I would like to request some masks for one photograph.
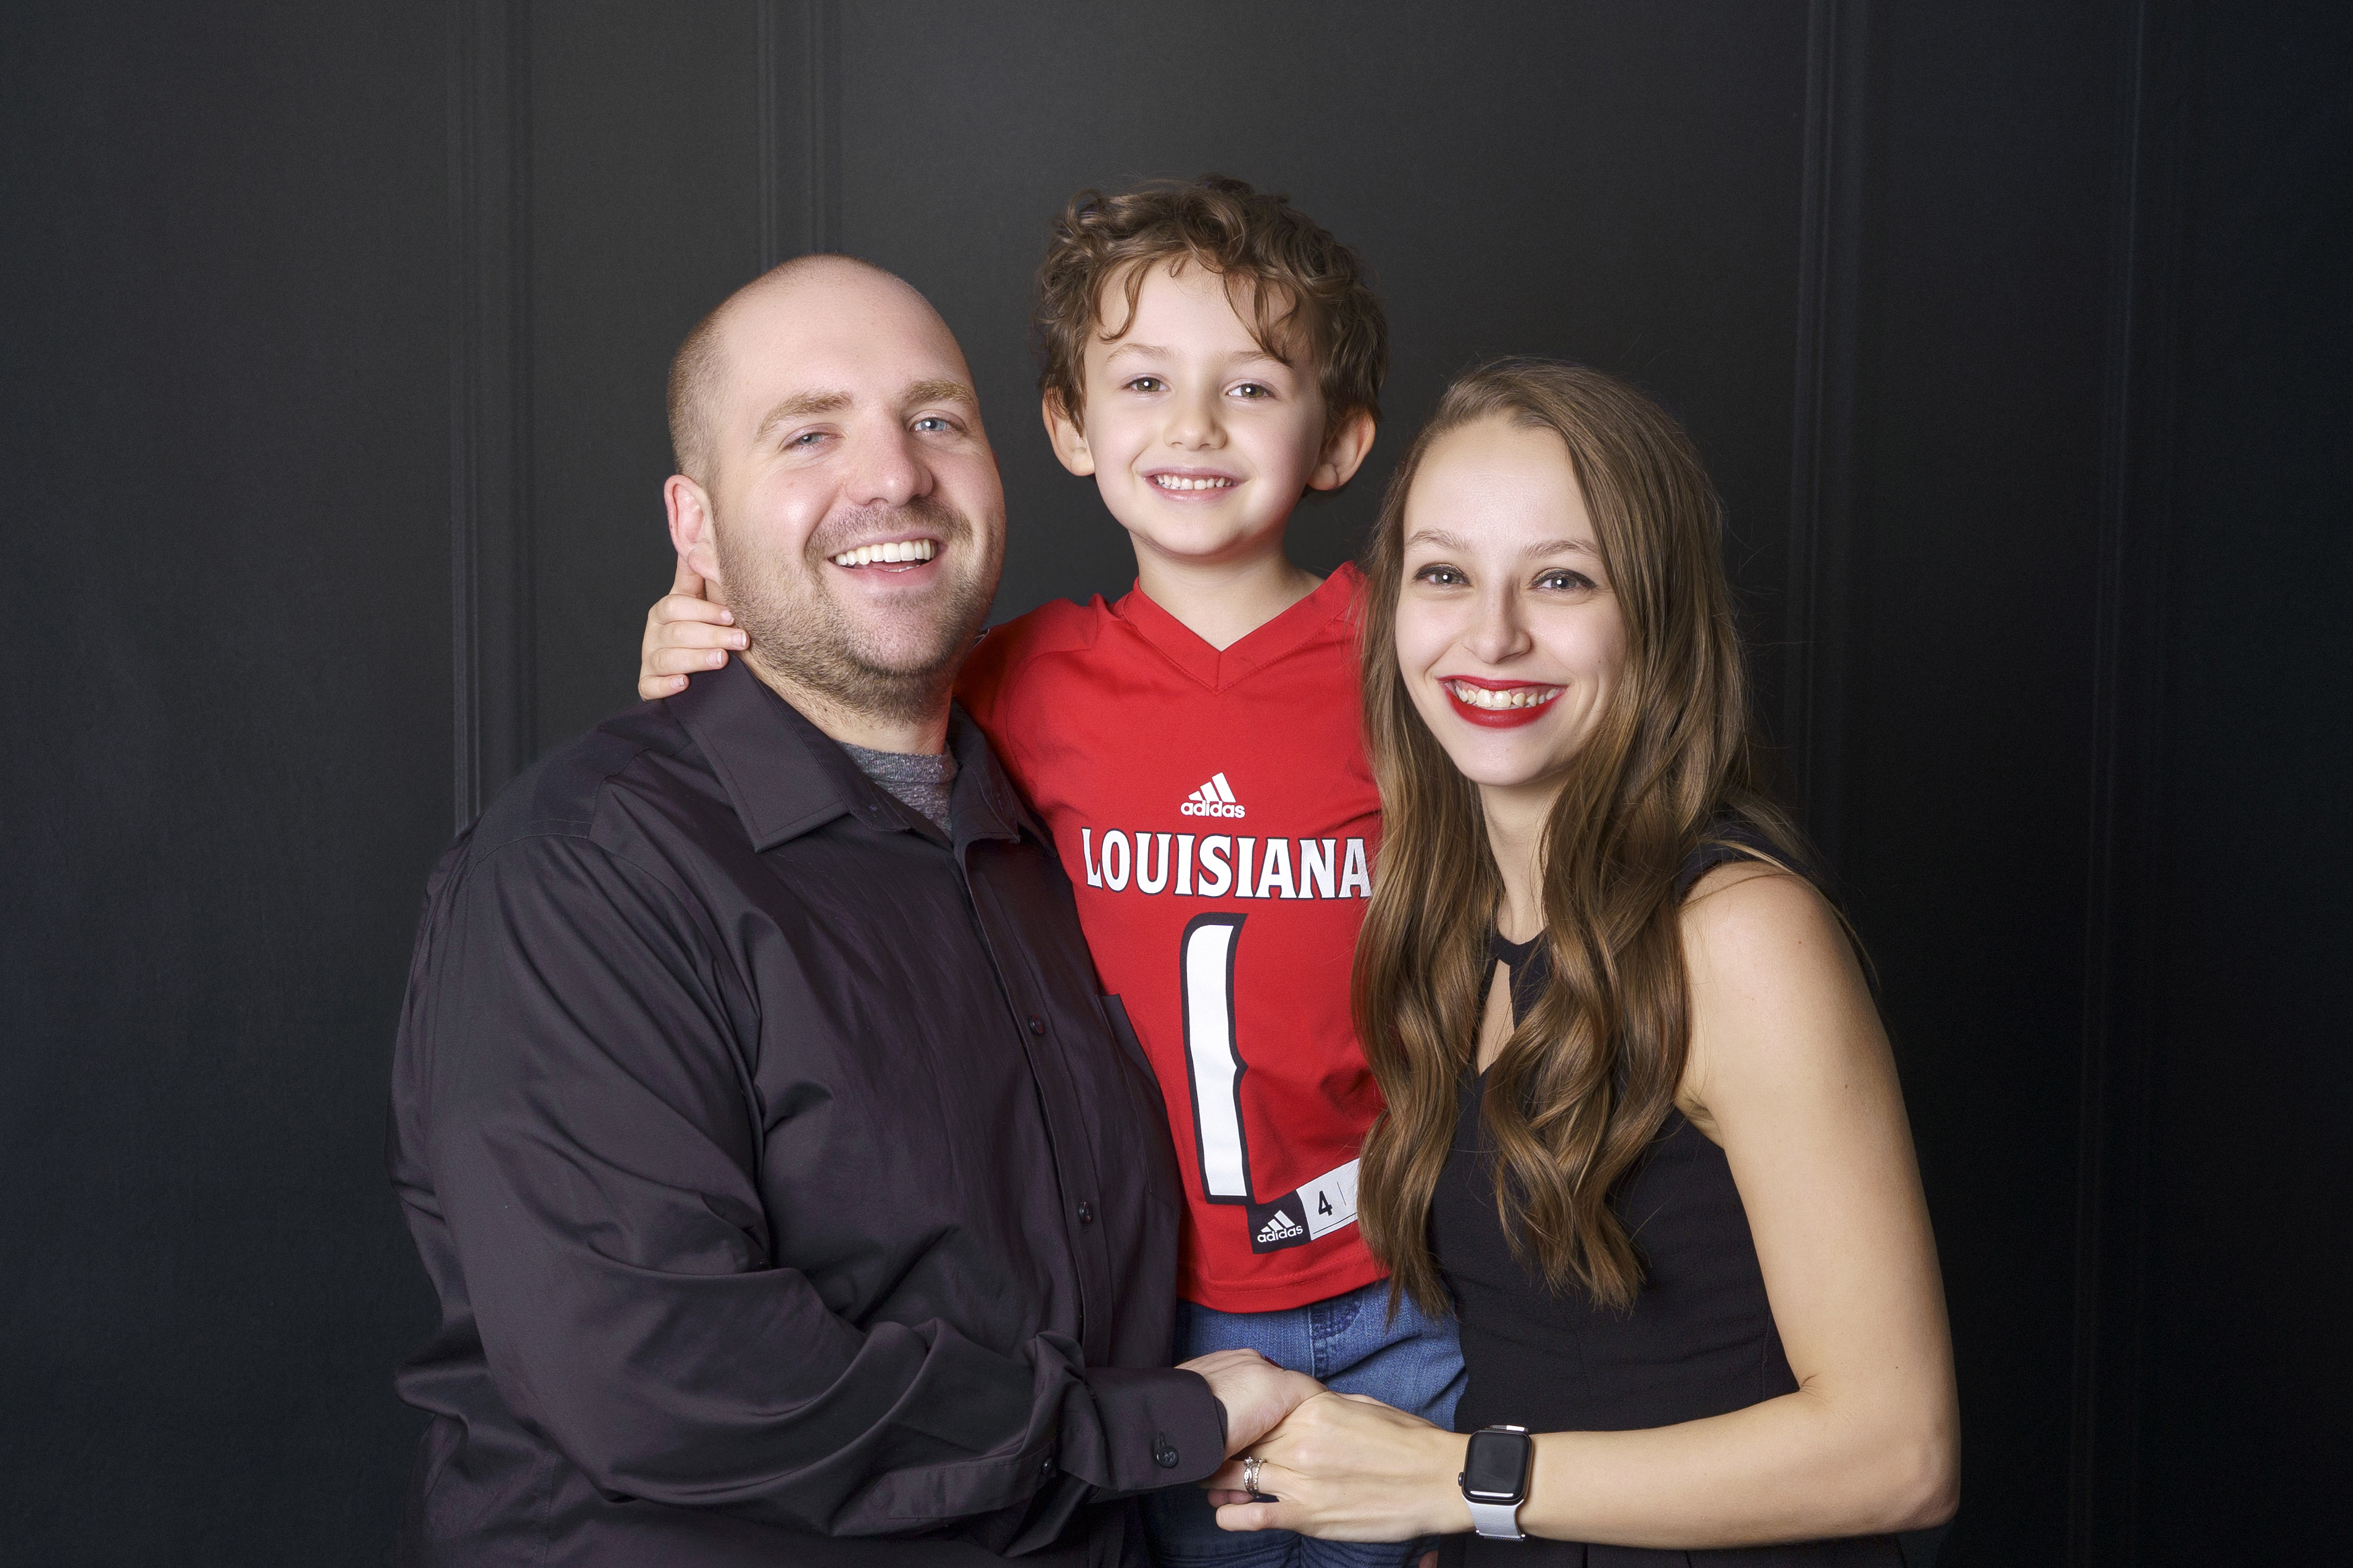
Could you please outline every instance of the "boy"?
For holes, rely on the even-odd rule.
[[[1378,799],[1359,744],[1352,567],[1320,581],[1284,555],[1284,527],[1303,493],[1345,485],[1371,447],[1387,355],[1385,321],[1355,254],[1279,197],[1216,176],[1106,197],[1085,192],[1058,219],[1038,288],[1043,418],[1059,458],[1071,473],[1090,477],[1137,550],[1137,586],[1115,604],[1052,602],[988,634],[964,668],[957,694],[1055,836],[1118,1034],[1134,1037],[1162,1087],[1187,1194],[1176,1359],[1246,1346],[1285,1366],[1449,1425],[1462,1377],[1452,1330],[1403,1304],[1390,1320],[1384,1275],[1355,1226],[1356,1152],[1380,1103],[1349,1021],[1349,969],[1378,837]],[[1398,1563],[1405,1549],[1219,1531],[1203,1493],[1182,1487],[1152,1497],[1147,1519],[1164,1564]],[[647,697],[677,689],[652,674],[650,635]]]

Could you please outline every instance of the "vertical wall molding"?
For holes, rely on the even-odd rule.
[[[839,169],[839,16],[835,0],[759,0],[758,16],[761,211],[761,265],[765,270],[795,255],[841,248]]]
[[[530,573],[529,31],[525,0],[459,0],[454,8],[448,92],[452,265],[451,510],[454,816],[462,829],[534,751],[532,608]]]
[[[1841,864],[1849,633],[1857,542],[1856,443],[1867,106],[1867,9],[1863,0],[1813,0],[1810,9],[1797,320],[1795,408],[1781,745],[1792,793],[1811,837],[1833,871]]]
[[[2165,582],[2179,290],[2182,138],[2186,132],[2184,23],[2173,0],[2137,0],[2126,15],[2104,399],[2099,575],[2095,624],[2084,1050],[2079,1129],[2069,1561],[2076,1568],[2136,1561],[2142,1319],[2146,1284],[2151,1049],[2162,978],[2166,868],[2158,852],[2164,796]]]

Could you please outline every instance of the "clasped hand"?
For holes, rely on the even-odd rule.
[[[1335,1393],[1299,1374],[1283,1372],[1247,1351],[1222,1352],[1188,1364],[1219,1387],[1208,1362],[1250,1400],[1242,1410],[1228,1399],[1229,1458],[1205,1482],[1220,1527],[1229,1531],[1287,1530],[1328,1540],[1388,1542],[1468,1530],[1471,1521],[1456,1479],[1463,1466],[1466,1438],[1368,1397]],[[1242,1489],[1243,1457],[1258,1458],[1258,1501]]]

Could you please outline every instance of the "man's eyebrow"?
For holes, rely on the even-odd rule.
[[[957,403],[968,406],[976,406],[976,399],[970,387],[952,379],[938,378],[916,381],[908,387],[902,398],[902,405],[909,405],[926,403]]]
[[[850,405],[853,400],[847,392],[836,390],[804,392],[786,398],[773,407],[756,427],[755,439],[763,437],[776,426],[790,420],[812,415],[836,412]]]

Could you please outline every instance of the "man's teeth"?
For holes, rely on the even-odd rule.
[[[1558,687],[1527,687],[1494,689],[1457,682],[1447,682],[1447,688],[1452,695],[1468,705],[1489,710],[1516,710],[1539,706],[1556,698],[1565,688]]]
[[[1236,481],[1225,477],[1188,478],[1166,474],[1153,476],[1153,482],[1164,489],[1182,491],[1193,491],[1213,489],[1231,487]]]
[[[930,540],[916,540],[859,547],[830,558],[833,563],[843,567],[860,566],[875,563],[918,563],[932,560],[937,552],[936,542]]]

